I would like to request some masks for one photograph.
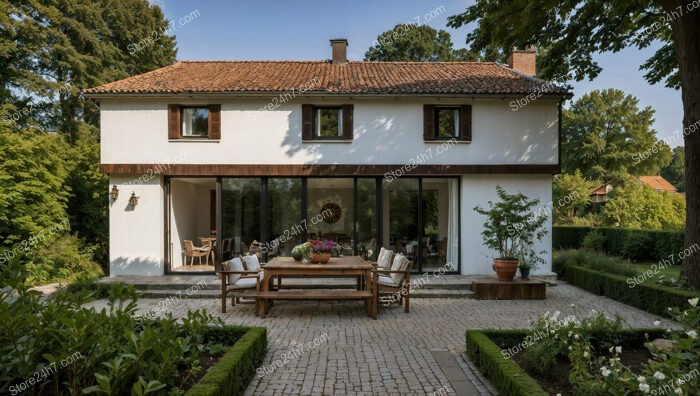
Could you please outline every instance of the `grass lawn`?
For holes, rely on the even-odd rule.
[[[654,275],[649,279],[655,282],[657,281],[659,276],[664,275],[666,280],[672,277],[678,280],[680,276],[681,269],[681,265],[675,265],[667,266],[663,268],[657,263],[630,263],[640,274],[650,270]]]

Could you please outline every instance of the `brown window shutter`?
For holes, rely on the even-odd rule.
[[[353,140],[353,117],[354,105],[350,104],[350,105],[342,105],[343,133],[343,139],[348,140]]]
[[[221,139],[221,105],[209,105],[209,139],[217,140]]]
[[[313,140],[313,106],[309,104],[302,104],[302,140]]]
[[[172,104],[168,106],[168,139],[180,139],[180,105]]]
[[[423,135],[424,140],[435,140],[435,105],[424,105],[424,137]]]
[[[460,135],[459,140],[466,141],[472,141],[472,105],[461,105],[460,108]]]

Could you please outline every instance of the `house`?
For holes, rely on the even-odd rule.
[[[222,258],[248,251],[254,242],[265,259],[278,255],[289,255],[293,246],[310,238],[330,238],[339,243],[339,253],[375,257],[381,245],[415,258],[414,271],[471,274],[492,274],[491,261],[480,234],[484,219],[472,209],[496,198],[496,185],[540,199],[543,205],[552,200],[552,176],[560,171],[561,105],[570,92],[533,77],[536,53],[533,49],[512,52],[508,65],[493,63],[465,63],[362,62],[346,60],[347,39],[331,40],[332,59],[319,61],[181,61],[158,70],[86,90],[85,95],[99,104],[101,116],[101,171],[110,175],[110,275],[158,275],[196,271],[212,272]],[[192,256],[184,241],[201,246],[200,238],[214,237],[216,247],[208,265],[192,265]],[[547,265],[539,271],[551,274],[551,231],[539,248],[547,251]]]
[[[629,176],[630,180],[634,180],[639,183],[648,185],[658,192],[678,193],[678,189],[661,176],[639,176],[637,177]],[[603,203],[608,201],[608,194],[621,182],[609,181],[590,191],[591,202],[596,203]]]

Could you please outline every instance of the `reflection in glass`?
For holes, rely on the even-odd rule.
[[[333,252],[334,256],[341,255],[353,255],[352,243],[354,196],[354,184],[352,178],[309,178],[307,183],[307,197],[308,201],[307,212],[308,217],[307,222],[309,239],[329,239],[338,243],[337,249]]]
[[[384,247],[392,250],[396,253],[403,253],[410,259],[414,259],[417,253],[419,232],[418,206],[419,188],[419,178],[400,178],[390,181],[384,180],[383,191],[383,230],[384,234],[383,239]],[[418,268],[414,262],[414,269]]]
[[[289,178],[268,178],[267,231],[267,238],[265,248],[268,262],[271,258],[278,256],[291,256],[291,249],[302,242],[301,203],[301,179]]]
[[[233,244],[232,251],[234,255],[244,254],[248,252],[253,241],[260,241],[261,235],[260,219],[261,215],[261,178],[222,178],[222,216],[221,238],[233,238]]]
[[[357,243],[355,250],[356,254],[360,255],[364,258],[371,261],[375,261],[377,257],[378,251],[376,225],[376,201],[377,197],[376,192],[376,181],[372,178],[357,178],[357,217],[356,221]]]

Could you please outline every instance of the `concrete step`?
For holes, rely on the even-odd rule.
[[[176,298],[177,299],[216,299],[220,298],[220,290],[190,290],[189,296],[186,291],[178,289],[148,289],[146,290],[140,290],[139,294],[141,298],[158,299]],[[425,289],[417,289],[411,291],[411,298],[473,298],[473,292],[469,290],[447,290]]]

